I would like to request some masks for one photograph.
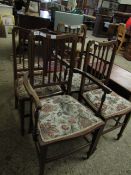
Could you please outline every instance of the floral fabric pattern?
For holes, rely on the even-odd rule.
[[[56,85],[52,86],[50,86],[38,88],[35,89],[36,92],[39,97],[44,96],[50,95],[55,93],[57,92],[61,92],[61,90],[60,86]],[[19,99],[29,98],[29,96],[24,86],[23,82],[23,78],[19,78],[17,82],[17,94]],[[37,85],[41,83],[41,78],[38,78],[38,75],[36,81],[35,79],[35,84],[37,84]]]
[[[71,91],[74,92],[80,91],[81,79],[82,78],[81,74],[77,73],[74,73],[73,75],[72,82]],[[90,81],[86,78],[85,81],[84,91],[92,89],[96,89],[98,86],[92,82]]]
[[[125,112],[127,112],[131,111],[131,103],[129,101],[118,95],[114,92],[110,92],[112,93],[106,95],[106,98],[104,103],[102,107],[101,115],[105,118],[110,118],[108,117],[114,116],[118,114],[125,114]],[[101,102],[101,98],[103,94],[103,91],[100,89],[95,89],[97,90],[88,91],[84,93],[83,94],[84,98],[90,101],[96,108],[97,110],[99,107]]]
[[[101,119],[100,119],[95,116],[94,115],[92,111],[85,107],[72,97],[67,95],[58,95],[60,96],[55,96],[41,100],[42,108],[39,113],[38,129],[39,127],[41,137],[44,142],[51,142],[61,138],[63,138],[77,134],[80,134],[83,130],[83,132],[87,130],[87,129],[94,128],[102,123]]]

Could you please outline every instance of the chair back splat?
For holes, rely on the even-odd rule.
[[[82,57],[84,53],[85,40],[86,38],[87,28],[85,24],[77,25],[67,25],[63,23],[59,23],[57,27],[58,34],[59,33],[65,33],[76,34],[78,37],[77,41],[77,45],[76,49],[77,53],[75,60],[75,67],[76,67],[80,68],[81,66],[82,61]]]
[[[101,42],[93,41],[89,41],[86,48],[85,62],[84,63],[83,70],[89,73],[100,80],[105,84],[107,84],[108,83],[111,72],[115,57],[116,51],[117,42],[115,41]]]
[[[116,53],[117,43],[117,41],[113,41],[101,42],[90,40],[87,44],[85,53],[83,67],[83,71],[90,74],[96,78],[100,81],[105,84],[109,84],[108,83],[110,76]],[[77,93],[80,91],[81,77],[80,73],[75,73],[73,74],[72,83],[72,87],[71,89],[72,93]],[[89,79],[84,80],[84,78],[82,78],[82,81],[86,81],[83,87],[82,85],[81,87],[84,92],[85,90],[97,88],[97,86]]]
[[[31,42],[30,47],[30,72],[29,70],[30,78],[30,82],[33,87],[33,88],[37,89],[36,91],[41,88],[44,87],[52,87],[57,85],[64,86],[66,83],[68,86],[68,92],[70,92],[72,73],[73,75],[73,70],[72,71],[71,67],[73,68],[74,64],[74,61],[77,37],[76,35],[66,34],[57,35],[53,35],[37,31],[33,32],[32,31],[30,42]],[[67,81],[66,77],[67,73],[70,77],[71,78]],[[70,43],[70,47],[66,47],[68,43]],[[67,63],[67,60],[71,61]]]

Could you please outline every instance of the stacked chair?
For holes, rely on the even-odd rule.
[[[20,114],[21,126],[21,134],[24,135],[25,130],[24,125],[25,117],[28,117],[30,114],[30,110],[27,114],[25,107],[27,103],[28,103],[30,99],[28,94],[25,89],[23,83],[23,78],[22,78],[25,72],[29,70],[29,35],[31,31],[30,29],[27,29],[19,27],[14,27],[12,31],[12,37],[13,55],[13,61],[14,85],[15,103],[15,107],[19,109]],[[51,33],[51,31],[47,29],[39,29],[42,31]],[[40,67],[36,61],[36,69],[38,66]],[[38,41],[37,44],[38,46]]]

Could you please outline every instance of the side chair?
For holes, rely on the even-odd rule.
[[[82,63],[82,60],[84,52],[85,41],[87,32],[87,28],[85,24],[77,25],[67,25],[63,23],[59,23],[57,27],[57,32],[60,33],[67,33],[76,34],[78,36],[77,45],[76,51],[77,53],[75,61],[76,59],[76,67],[80,68]]]
[[[76,45],[77,37],[70,34],[56,35],[52,35],[39,32],[41,33],[32,33],[31,37],[31,41],[30,64],[31,64],[29,72],[24,75],[24,79],[23,83],[31,99],[32,113],[32,118],[33,128],[32,133],[39,159],[40,171],[39,175],[44,175],[45,163],[49,162],[68,155],[85,147],[89,146],[87,153],[87,157],[88,159],[95,150],[100,137],[104,126],[104,122],[100,119],[95,116],[92,112],[77,101],[77,100],[70,96],[71,85],[74,63]],[[75,149],[73,149],[70,143],[70,150],[66,153],[57,153],[51,154],[50,158],[47,152],[48,152],[48,148],[57,144],[62,147],[61,144],[75,140],[79,138],[83,138],[86,142],[86,143],[78,146],[77,143]],[[34,48],[35,44],[35,40],[38,40],[43,42],[44,47],[43,52],[43,56],[41,59],[43,66],[42,72],[40,77],[34,73],[35,69],[35,59],[34,54],[35,50]],[[49,95],[45,97],[39,95],[37,89],[42,88],[58,86],[64,91],[60,94],[56,93]],[[66,61],[68,53],[66,49],[66,43],[70,42],[71,46],[71,51],[68,57],[70,57],[70,61],[67,65]],[[68,88],[66,92],[61,88],[66,84]],[[40,80],[40,85],[36,84],[36,79]],[[68,80],[66,77],[68,71]],[[90,134],[90,140],[87,139]],[[62,74],[64,74],[64,80]],[[53,61],[53,66],[51,66]]]
[[[28,117],[30,114],[30,110],[28,114],[27,115],[25,109],[27,102],[31,101],[30,100],[29,96],[25,89],[23,85],[23,74],[27,71],[29,70],[29,42],[29,37],[31,30],[15,26],[12,31],[12,37],[13,55],[13,66],[14,82],[14,86],[15,104],[15,108],[17,108],[19,109],[21,124],[21,134],[24,135],[24,129],[25,131],[24,125],[25,117]],[[38,29],[41,31],[47,32],[51,33],[51,31],[47,29]],[[36,69],[39,65],[39,70],[40,68],[40,66],[37,61],[35,65]],[[38,41],[36,41],[36,46],[38,49]],[[39,53],[39,50],[38,51]]]

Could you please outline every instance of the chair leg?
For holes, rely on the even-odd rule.
[[[20,125],[21,129],[21,134],[23,137],[25,132],[24,125],[24,116],[25,108],[25,104],[24,100],[20,100],[19,103],[19,107],[20,117],[21,127]]]
[[[43,147],[40,149],[39,158],[39,162],[40,170],[39,175],[44,175],[45,165],[46,161],[45,163],[46,159],[47,151],[47,147]]]
[[[93,135],[92,142],[90,146],[89,151],[87,153],[87,159],[95,152],[97,145],[101,135],[102,135],[103,130],[105,125],[102,126],[95,131]]]
[[[117,136],[117,140],[119,140],[121,138],[124,131],[130,119],[131,113],[131,112],[129,113],[125,116],[125,118],[123,124],[120,130],[120,131]]]

